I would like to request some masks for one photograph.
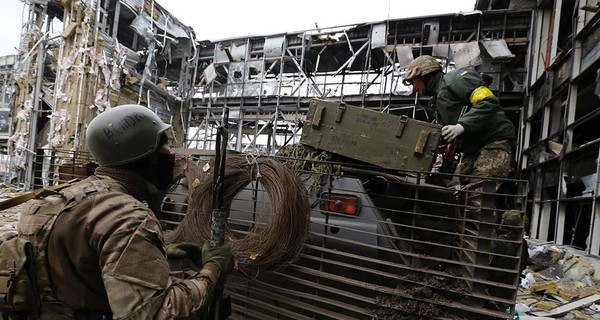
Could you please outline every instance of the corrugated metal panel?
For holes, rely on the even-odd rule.
[[[189,38],[189,34],[190,28],[184,25],[172,15],[165,9],[156,2],[154,2],[154,9],[159,11],[158,19],[156,19],[156,15],[153,19],[153,23],[161,30],[166,30],[170,34],[178,38]],[[137,13],[139,8],[143,8],[146,2],[151,2],[154,0],[121,0],[121,3],[129,7],[133,11]]]

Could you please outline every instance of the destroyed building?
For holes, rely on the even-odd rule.
[[[86,149],[84,135],[86,125],[95,115],[109,106],[131,103],[141,103],[153,106],[154,111],[175,128],[176,136],[182,136],[184,120],[191,100],[191,90],[196,68],[196,47],[194,31],[180,22],[155,1],[36,1],[28,5],[28,18],[23,26],[18,60],[13,75],[17,90],[12,104],[13,114],[9,148],[12,169],[7,181],[21,183],[27,186],[51,184],[59,178],[59,168],[67,162],[84,157]]]
[[[8,142],[11,114],[11,109],[9,104],[14,90],[13,87],[13,70],[16,59],[16,55],[0,56],[0,175],[5,176],[9,171],[10,158],[8,155],[8,147],[7,140]]]
[[[280,34],[230,38],[218,41],[203,41],[202,30],[192,30],[154,1],[130,0],[48,0],[29,2],[28,19],[23,27],[20,48],[12,74],[7,73],[3,85],[12,77],[15,89],[1,89],[10,93],[11,126],[7,136],[10,168],[4,182],[30,188],[50,185],[86,172],[89,159],[83,133],[89,120],[109,106],[130,103],[149,105],[163,120],[174,125],[173,145],[186,148],[216,149],[216,132],[225,106],[230,110],[229,149],[256,154],[273,154],[281,148],[299,141],[310,100],[314,98],[332,99],[378,111],[431,121],[430,98],[416,96],[402,83],[405,66],[415,57],[426,53],[438,57],[448,70],[464,66],[474,66],[492,79],[491,87],[518,130],[518,142],[515,159],[515,176],[530,183],[526,206],[530,222],[527,232],[531,238],[576,246],[593,255],[600,255],[600,213],[597,195],[599,186],[600,118],[600,48],[599,3],[593,0],[478,0],[473,11],[468,12],[370,22]]]

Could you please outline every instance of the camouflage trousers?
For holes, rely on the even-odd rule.
[[[512,146],[509,140],[498,140],[485,145],[478,153],[471,155],[463,155],[457,171],[462,175],[469,175],[472,177],[461,177],[460,181],[465,189],[472,189],[471,193],[477,194],[482,191],[481,182],[487,178],[504,178],[508,177],[510,171],[512,154]],[[471,204],[475,206],[481,206],[481,196],[471,196]],[[496,191],[500,187],[501,183],[499,180],[496,184]]]

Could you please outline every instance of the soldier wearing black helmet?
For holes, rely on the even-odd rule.
[[[412,86],[414,91],[420,94],[433,96],[435,100],[436,114],[437,121],[442,125],[442,137],[449,142],[461,139],[460,150],[463,154],[459,168],[459,174],[487,177],[505,178],[509,174],[512,155],[512,149],[516,139],[514,126],[501,109],[499,101],[486,84],[479,73],[472,68],[468,67],[453,70],[443,74],[441,64],[432,56],[424,55],[416,58],[409,65],[404,76],[404,83]],[[475,182],[464,178],[462,183],[470,183]],[[465,106],[467,111],[463,112]]]

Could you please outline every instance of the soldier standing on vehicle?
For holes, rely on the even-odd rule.
[[[512,155],[512,149],[516,139],[514,126],[501,109],[498,98],[492,93],[479,73],[472,68],[468,67],[453,70],[443,74],[441,64],[432,56],[424,55],[416,58],[408,65],[404,78],[405,84],[413,86],[413,91],[420,94],[433,96],[435,100],[436,116],[437,122],[442,125],[442,136],[450,144],[460,138],[460,151],[462,156],[458,171],[459,174],[486,177],[506,178],[509,174]],[[478,182],[467,179],[461,179],[462,184]],[[463,113],[464,106],[467,106],[467,111]]]
[[[45,230],[47,237],[47,249],[40,255],[47,257],[47,267],[39,266],[41,259],[36,260],[41,298],[41,319],[163,319],[186,318],[196,313],[210,302],[214,285],[233,270],[233,255],[227,246],[212,248],[206,244],[202,249],[202,269],[186,280],[170,277],[160,222],[149,204],[157,203],[173,180],[174,152],[169,146],[166,131],[171,126],[162,122],[158,116],[148,108],[138,105],[124,105],[109,109],[95,117],[87,127],[86,138],[90,151],[100,165],[92,176],[46,198],[55,198],[49,202],[59,203],[59,207],[32,205],[22,213],[18,228],[20,234],[29,230]],[[54,223],[48,222],[48,217],[58,214]],[[42,250],[45,244],[33,243]],[[49,279],[44,278],[44,267]]]

